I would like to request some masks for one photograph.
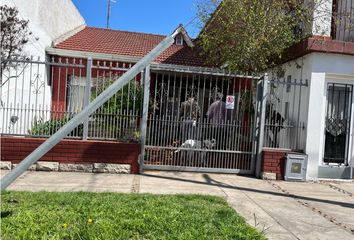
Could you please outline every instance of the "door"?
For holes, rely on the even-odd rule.
[[[324,164],[329,164],[348,165],[349,150],[351,141],[352,141],[350,137],[351,129],[352,116],[351,112],[353,101],[353,85],[349,84],[333,83],[327,83],[327,101],[325,123],[325,144],[323,160]]]

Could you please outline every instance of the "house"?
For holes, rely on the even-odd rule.
[[[149,116],[147,122],[147,129],[145,159],[142,164],[145,169],[170,169],[183,168],[190,171],[233,172],[252,173],[252,133],[254,118],[251,92],[258,81],[254,76],[236,75],[209,65],[183,27],[178,26],[179,33],[175,38],[175,42],[151,64],[149,95]],[[83,26],[78,28],[63,37],[53,40],[51,46],[46,47],[46,61],[26,60],[32,70],[46,77],[45,83],[24,75],[16,77],[18,83],[22,83],[23,79],[32,83],[42,95],[33,97],[39,104],[21,104],[17,107],[15,103],[9,103],[4,115],[5,119],[17,116],[24,118],[26,122],[19,121],[6,123],[2,135],[23,135],[27,138],[2,137],[2,146],[12,145],[25,146],[17,155],[10,151],[2,155],[2,160],[17,164],[35,145],[44,140],[37,137],[49,137],[113,82],[117,80],[166,37],[161,35],[122,31]],[[66,137],[85,140],[74,142],[64,140],[40,161],[59,161],[60,166],[67,164],[84,165],[92,171],[92,164],[100,163],[107,164],[130,164],[132,173],[137,173],[138,156],[145,154],[140,152],[142,109],[142,98],[145,84],[140,73],[89,117],[87,129],[81,124]],[[212,103],[218,101],[215,96],[222,96],[222,100],[231,99],[233,103],[228,105],[219,121],[212,124],[208,118],[208,110]],[[177,151],[188,138],[195,143],[194,152],[186,154],[185,150]],[[196,107],[188,110],[191,103]],[[230,159],[225,162],[223,157]]]
[[[174,162],[178,157],[172,156],[174,151],[186,140],[192,138],[198,141],[210,140],[217,137],[217,146],[214,151],[225,151],[225,154],[234,159],[228,163],[214,163],[222,160],[216,160],[216,152],[210,155],[210,160],[207,167],[210,171],[216,171],[220,168],[224,168],[231,172],[246,171],[251,172],[251,130],[254,123],[253,118],[249,111],[250,105],[246,105],[246,99],[255,84],[254,78],[247,76],[235,76],[220,69],[214,68],[203,58],[201,50],[195,44],[195,40],[190,38],[184,28],[180,25],[181,33],[176,36],[174,44],[159,56],[151,65],[150,104],[149,108],[147,158],[146,164],[155,169],[164,169],[177,168],[187,163]],[[56,118],[62,118],[66,114],[71,114],[81,110],[85,103],[83,96],[87,83],[87,74],[91,75],[90,86],[91,96],[95,97],[106,86],[117,79],[165,38],[165,36],[150,34],[90,27],[86,27],[65,40],[47,48],[47,54],[56,62],[72,64],[65,69],[53,66],[51,74],[51,85],[53,89],[52,100],[52,112]],[[93,139],[120,140],[134,139],[134,135],[139,134],[139,126],[141,114],[141,100],[138,87],[142,85],[141,75],[137,75],[134,80],[103,107],[91,116],[89,138]],[[212,132],[208,127],[207,116],[208,109],[219,92],[223,93],[224,102],[228,95],[236,96],[237,103],[245,102],[228,109],[222,126],[223,130],[215,127]],[[187,104],[191,101],[198,108],[198,112],[181,110],[183,103]],[[190,164],[190,170],[196,170],[200,161],[194,156],[195,162]],[[109,131],[112,122],[119,124],[113,133]],[[229,132],[238,133],[239,137],[236,141]],[[91,70],[87,71],[89,58],[92,58]],[[126,101],[127,97],[136,101]],[[80,68],[77,63],[87,67]],[[188,114],[195,115],[194,119]],[[116,107],[108,107],[109,104]],[[192,130],[182,130],[187,128]]]
[[[0,125],[1,132],[20,134],[27,134],[28,130],[33,123],[33,119],[32,115],[36,115],[31,109],[47,106],[49,109],[51,105],[51,95],[43,92],[50,92],[50,87],[47,83],[48,81],[44,64],[37,65],[26,62],[21,62],[21,58],[17,63],[13,62],[14,67],[8,72],[4,70],[4,81],[1,86],[1,90]],[[28,1],[18,0],[2,0],[0,4],[18,8],[19,14],[18,18],[29,21],[29,29],[33,34],[29,37],[29,41],[25,46],[23,52],[25,56],[33,61],[46,61],[47,56],[45,49],[57,41],[61,41],[85,27],[85,21],[71,0],[55,0],[51,1],[39,0]],[[47,119],[43,114],[36,113]]]
[[[346,29],[346,22],[330,20],[335,11],[352,13],[353,0],[324,1],[325,16],[314,9],[315,21],[307,27],[312,35],[290,48],[287,60],[280,64],[284,70],[282,77],[271,74],[266,78],[231,73],[210,64],[195,40],[190,38],[182,26],[173,44],[152,63],[148,75],[151,81],[139,74],[89,117],[87,125],[77,127],[68,137],[90,139],[81,143],[86,147],[77,149],[86,157],[81,158],[69,156],[64,158],[77,162],[92,162],[109,161],[103,163],[121,162],[126,160],[115,158],[128,155],[137,173],[137,159],[139,154],[142,169],[198,171],[252,174],[260,172],[267,178],[283,179],[287,154],[307,155],[306,179],[331,178],[351,178],[354,162],[353,120],[354,112],[354,44],[353,31]],[[42,111],[37,108],[24,116],[37,124],[24,127],[30,136],[50,136],[68,120],[115,81],[166,37],[161,35],[105,29],[84,26],[54,41],[46,49],[47,62],[43,70],[49,91],[43,91],[51,105]],[[148,111],[146,139],[141,139],[143,110]],[[111,144],[109,149],[116,149],[115,156],[105,155],[105,144]],[[149,94],[148,109],[143,109],[143,91]],[[103,147],[93,155],[85,144]],[[295,164],[292,170],[304,173],[302,165]],[[10,107],[12,112],[21,113],[21,108],[15,108],[13,103]],[[219,111],[211,111],[210,106],[219,106]],[[218,112],[216,121],[210,112]],[[128,147],[127,142],[135,144],[133,148]],[[125,149],[134,149],[134,155]],[[140,144],[145,151],[139,152]],[[35,117],[42,118],[39,123]]]
[[[285,72],[284,77],[288,79],[308,79],[308,91],[302,94],[302,104],[306,106],[302,110],[306,119],[306,143],[304,151],[308,156],[307,173],[307,179],[328,178],[353,178],[354,154],[354,140],[353,136],[354,124],[354,97],[353,93],[354,81],[354,29],[347,27],[354,24],[354,0],[327,0],[322,7],[325,11],[318,9],[314,10],[315,19],[312,25],[312,36],[304,40],[289,50],[293,55],[293,59],[283,65]],[[345,17],[334,19],[338,15],[344,13]],[[298,62],[302,63],[302,69],[295,66]]]
[[[313,21],[308,25],[299,27],[307,38],[291,47],[282,55],[287,57],[278,65],[282,70],[281,75],[270,69],[267,87],[264,127],[262,159],[256,172],[261,174],[264,178],[283,179],[286,168],[286,158],[288,154],[306,154],[308,159],[304,166],[297,168],[302,175],[306,168],[306,179],[331,178],[353,178],[354,154],[354,141],[353,136],[354,120],[354,98],[353,94],[354,74],[354,0],[324,0],[318,1],[310,9]],[[203,31],[207,31],[217,25],[215,16],[223,11],[220,4]],[[312,1],[303,1],[307,4]]]

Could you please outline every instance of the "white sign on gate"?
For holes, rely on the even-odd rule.
[[[227,95],[226,98],[226,109],[234,109],[235,101],[235,96],[229,95]]]

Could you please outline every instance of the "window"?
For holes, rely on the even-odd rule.
[[[86,78],[85,77],[71,76],[69,78],[67,89],[67,111],[71,113],[76,113],[82,110],[83,105],[84,101],[85,86],[85,82]]]
[[[325,123],[325,142],[324,163],[348,164],[348,152],[349,142],[351,115],[352,101],[353,85],[345,84],[329,83],[327,87],[327,105]]]
[[[183,45],[184,41],[183,40],[183,36],[180,34],[176,36],[175,40],[175,44],[178,45]]]

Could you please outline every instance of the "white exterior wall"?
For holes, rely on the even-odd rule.
[[[331,36],[332,11],[333,1],[334,0],[317,0],[313,1],[315,2],[313,14],[313,18],[312,33],[314,35]]]
[[[354,56],[335,54],[315,53],[304,56],[304,67],[299,69],[293,64],[284,65],[286,68],[286,74],[299,74],[298,72],[302,70],[302,76],[309,79],[308,95],[307,102],[303,100],[303,104],[308,105],[307,114],[307,131],[305,152],[308,154],[307,180],[317,179],[318,175],[318,167],[322,165],[322,160],[324,152],[324,142],[326,105],[327,83],[329,82],[346,83],[354,84]],[[354,163],[354,156],[353,123],[352,121],[351,132],[351,137],[349,157],[349,165]],[[353,106],[352,115],[352,120],[354,117],[354,108]],[[298,63],[302,59],[297,59]],[[304,94],[304,100],[306,97]]]
[[[0,0],[0,5],[14,6],[18,8],[20,15],[19,17],[26,20],[29,20],[29,27],[33,34],[29,42],[26,47],[26,52],[30,55],[44,59],[45,55],[45,48],[52,45],[52,41],[81,26],[85,25],[85,21],[71,0]],[[35,38],[38,38],[37,42]]]
[[[317,177],[317,170],[319,165],[322,165],[322,159],[324,151],[324,139],[325,125],[324,121],[326,112],[327,82],[348,83],[354,84],[354,56],[350,56],[337,54],[315,53],[311,54],[313,58],[312,76],[313,75],[311,87],[314,89],[313,94],[317,94],[319,98],[313,100],[312,106],[309,111],[316,112],[316,110],[322,124],[314,119],[309,118],[313,124],[317,124],[317,129],[313,129],[308,135],[308,141],[313,142],[318,142],[318,149],[315,153],[316,147],[308,145],[307,149],[312,162],[309,168],[308,177],[313,178]],[[349,165],[353,164],[354,159],[353,154],[353,136],[351,132],[351,137],[349,157]],[[354,126],[351,126],[351,130],[353,130]],[[354,116],[352,110],[352,119]],[[311,100],[310,105],[311,107]]]
[[[51,46],[54,40],[63,38],[69,33],[73,33],[79,30],[85,26],[84,20],[71,0],[0,0],[0,5],[6,5],[19,8],[19,18],[29,21],[29,28],[32,33],[29,40],[24,49],[24,53],[28,56],[33,56],[34,60],[46,61],[46,55],[45,49]],[[18,78],[13,78],[1,87],[0,97],[2,102],[0,106],[0,132],[8,131],[9,125],[10,117],[15,116],[20,117],[10,133],[19,133],[26,134],[31,125],[34,116],[48,119],[50,114],[42,115],[29,111],[25,112],[17,111],[5,112],[4,108],[9,107],[27,108],[32,107],[36,108],[41,107],[50,110],[51,106],[51,101],[50,86],[48,86],[47,74],[44,65],[33,65],[24,67],[20,65],[17,70],[7,74],[7,77],[17,75],[22,72]],[[37,83],[40,85],[44,84],[39,92]],[[34,81],[40,75],[39,83]],[[31,116],[27,114],[31,112]]]
[[[313,35],[318,35],[322,36],[331,37],[332,23],[333,0],[305,0],[305,5],[309,8],[313,8],[313,14],[312,16],[313,20],[311,26],[306,26],[305,31]],[[336,27],[335,33],[332,33],[336,40],[343,41],[352,42],[354,39],[354,31],[353,27],[354,19],[354,0],[337,0],[336,7],[338,12],[334,16],[334,23]]]

